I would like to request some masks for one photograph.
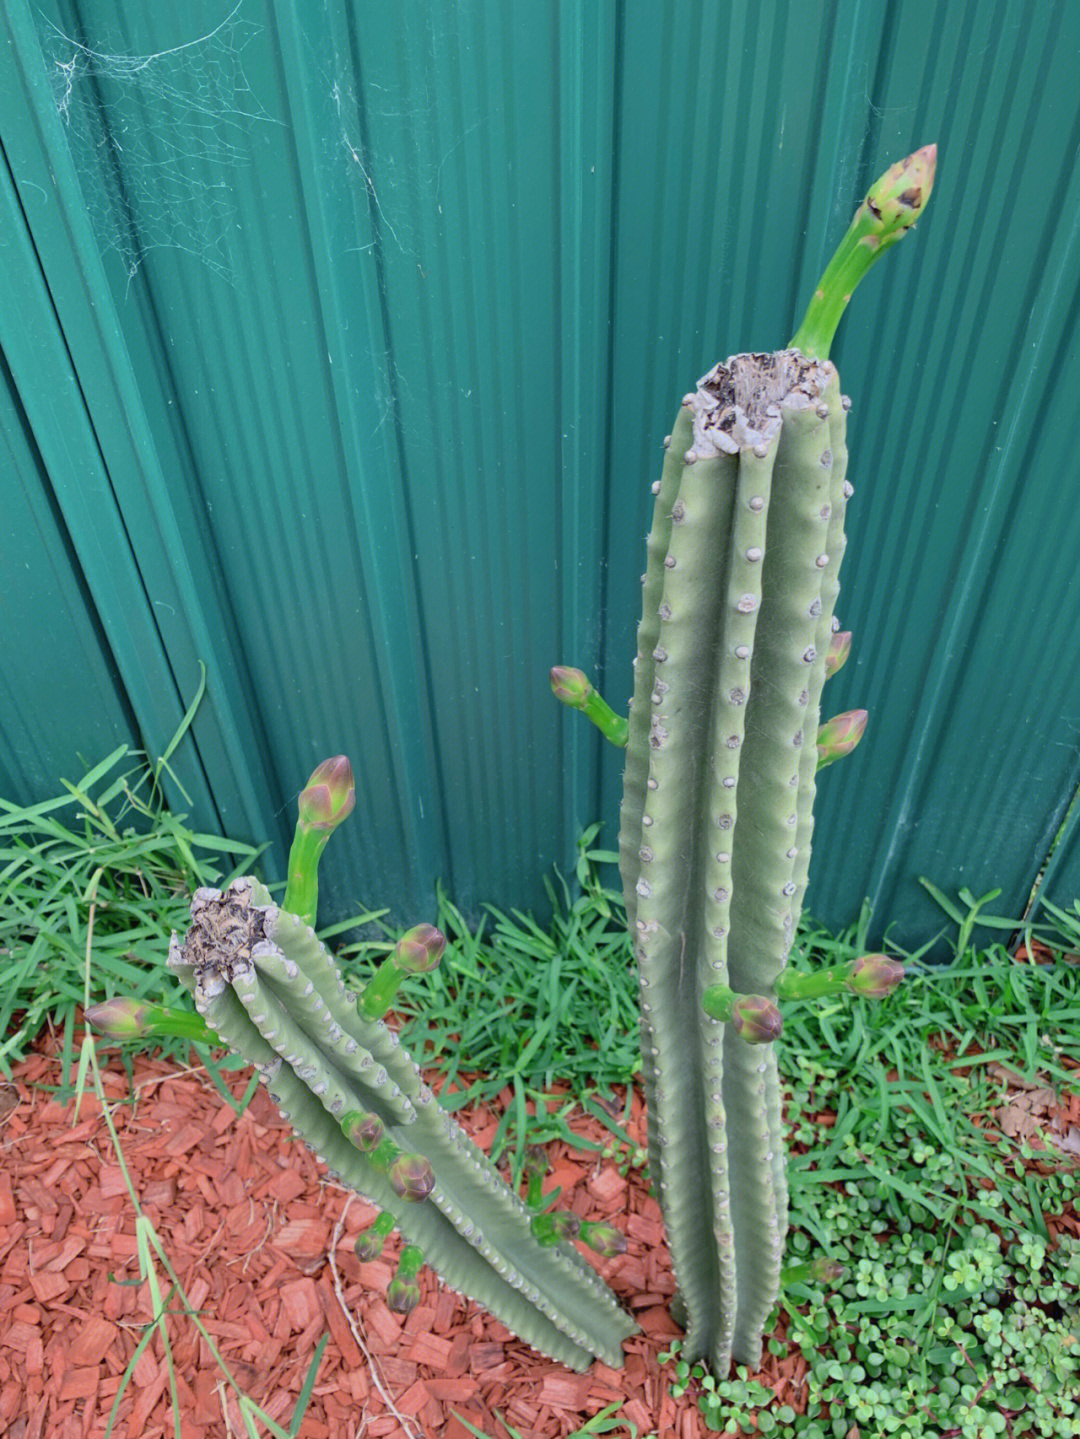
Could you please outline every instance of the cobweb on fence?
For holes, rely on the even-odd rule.
[[[168,49],[148,54],[114,53],[72,38],[47,20],[41,39],[58,113],[63,121],[93,227],[103,254],[117,253],[130,283],[148,252],[171,247],[189,253],[232,282],[228,238],[236,223],[235,171],[248,162],[248,137],[254,123],[275,123],[255,98],[242,67],[243,51],[261,29],[240,17],[239,3],[212,31]]]

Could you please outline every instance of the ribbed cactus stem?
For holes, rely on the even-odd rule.
[[[169,966],[191,977],[198,1011],[229,1044],[262,1071],[273,1098],[299,1134],[341,1180],[390,1213],[407,1242],[421,1246],[430,1265],[456,1288],[477,1299],[526,1341],[569,1366],[584,1370],[595,1355],[616,1366],[622,1360],[621,1341],[636,1329],[594,1270],[566,1243],[543,1248],[530,1230],[533,1213],[506,1184],[487,1158],[441,1108],[391,1030],[361,1015],[333,960],[310,927],[272,905],[265,890],[252,881],[240,879],[224,893],[200,889],[192,903],[192,927],[183,945],[174,939]],[[366,1116],[375,1116],[385,1133],[366,1127]]]
[[[778,1291],[786,1212],[778,1075],[769,1042],[780,1032],[780,1014],[769,994],[785,965],[797,918],[794,877],[803,757],[813,753],[832,606],[829,586],[843,547],[826,548],[845,477],[832,425],[844,423],[835,371],[788,351],[776,355],[738,356],[711,371],[684,403],[661,478],[649,550],[624,787],[620,857],[639,970],[651,1166],[662,1208],[687,1327],[686,1357],[707,1356],[721,1373],[733,1357],[752,1363],[760,1353],[761,1327]],[[719,985],[731,993],[711,1014],[702,999]]]
[[[893,166],[873,184],[822,277],[801,324],[788,346],[812,357],[827,359],[838,324],[856,286],[875,262],[906,234],[922,213],[934,184],[936,165],[936,145],[926,145]]]

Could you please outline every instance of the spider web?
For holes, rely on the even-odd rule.
[[[275,123],[255,98],[242,68],[243,51],[261,29],[241,18],[239,3],[208,33],[166,50],[148,54],[112,53],[72,38],[48,20],[41,39],[58,113],[63,121],[93,227],[103,254],[117,253],[130,283],[149,251],[167,247],[187,252],[232,283],[228,238],[236,223],[235,171],[249,162],[248,137],[254,123]]]

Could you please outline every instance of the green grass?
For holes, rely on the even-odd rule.
[[[1019,922],[987,913],[995,896],[950,898],[928,887],[939,901],[955,957],[934,967],[908,954],[909,976],[895,994],[877,1003],[844,999],[787,1005],[779,1056],[790,1099],[792,1261],[825,1253],[846,1265],[835,1285],[796,1284],[783,1294],[788,1340],[806,1356],[808,1412],[796,1416],[743,1373],[718,1381],[681,1363],[674,1346],[667,1373],[676,1392],[690,1386],[716,1432],[840,1439],[851,1430],[916,1439],[956,1435],[1080,1435],[1080,1244],[1049,1244],[1045,1215],[1073,1208],[1079,1184],[1076,1161],[1047,1150],[1039,1174],[1026,1146],[1006,1137],[993,1121],[1006,1089],[995,1063],[1054,1087],[1078,1084],[1066,1061],[1080,1062],[1080,965],[1017,965],[1004,946]],[[440,970],[409,982],[399,1003],[403,1037],[414,1056],[460,1085],[451,1106],[512,1093],[496,1142],[518,1164],[525,1144],[572,1137],[568,1119],[581,1103],[605,1122],[624,1167],[644,1160],[605,1101],[614,1087],[629,1084],[637,1063],[635,978],[610,853],[595,848],[596,828],[581,838],[576,887],[552,880],[553,920],[542,927],[525,915],[491,910],[476,933],[443,895],[437,920],[451,940]],[[23,811],[0,800],[0,1065],[9,1074],[46,1023],[62,1029],[71,1056],[75,1004],[123,992],[182,1007],[189,1003],[164,966],[169,932],[185,925],[188,891],[253,867],[258,850],[193,832],[163,808],[153,772],[122,748],[52,800]],[[867,949],[869,915],[839,936],[805,922],[793,960],[798,967],[837,963]],[[1028,932],[1067,952],[1080,948],[1080,904],[1055,910]],[[358,981],[375,966],[394,938],[386,933],[343,950],[343,963]],[[150,1226],[143,1221],[144,1269],[162,1268],[163,1306],[185,1302]],[[95,1042],[88,1036],[82,1047],[80,1084],[97,1070]],[[236,1063],[198,1049],[214,1074]],[[560,1080],[570,1092],[527,1111]],[[828,1129],[814,1123],[823,1111],[836,1117]],[[171,1052],[186,1058],[186,1044],[170,1040]]]

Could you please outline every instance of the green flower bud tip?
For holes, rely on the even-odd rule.
[[[861,242],[872,249],[900,238],[918,219],[928,200],[933,187],[936,169],[937,146],[932,144],[923,147],[888,169],[871,187],[861,207],[872,223],[873,229]]]
[[[363,1152],[373,1152],[386,1136],[383,1122],[373,1113],[358,1111],[348,1111],[341,1119],[341,1127],[347,1139]]]
[[[86,1021],[105,1038],[119,1040],[143,1037],[149,1032],[148,1018],[149,1006],[133,998],[125,997],[116,997],[86,1009],[84,1015]]]
[[[419,1284],[414,1280],[407,1280],[396,1276],[391,1281],[387,1290],[387,1306],[393,1312],[404,1315],[411,1313],[418,1305],[421,1297]]]
[[[308,829],[324,832],[332,831],[350,814],[355,805],[355,787],[352,769],[347,757],[340,755],[321,763],[311,775],[306,786],[299,796],[298,807],[300,823]]]
[[[777,1039],[782,1031],[782,1017],[779,1009],[773,1001],[762,996],[744,995],[736,999],[733,1006],[732,1021],[736,1031],[744,1041],[753,1044],[768,1043]]]
[[[583,708],[593,690],[592,686],[586,675],[579,669],[561,666],[556,666],[550,670],[550,680],[553,693],[561,702],[573,708]]]
[[[853,992],[868,998],[884,998],[896,988],[905,976],[904,966],[882,954],[872,954],[858,958],[854,963],[847,987]]]
[[[401,1154],[391,1164],[388,1171],[388,1178],[391,1185],[400,1197],[410,1202],[419,1202],[425,1200],[435,1187],[435,1177],[431,1164],[424,1156],[417,1154]]]
[[[439,965],[447,944],[445,936],[435,927],[429,924],[420,924],[409,930],[397,943],[394,953],[394,966],[404,973],[418,974],[432,971]]]
[[[627,1251],[627,1242],[625,1236],[613,1226],[602,1223],[583,1223],[580,1230],[580,1238],[597,1253],[604,1257],[613,1257]]]
[[[831,677],[845,664],[850,655],[852,632],[840,632],[833,634],[826,657],[825,664],[826,677]]]
[[[834,717],[819,728],[817,740],[818,760],[817,769],[821,769],[852,752],[862,738],[866,726],[868,715],[867,711],[859,709],[846,712]]]

